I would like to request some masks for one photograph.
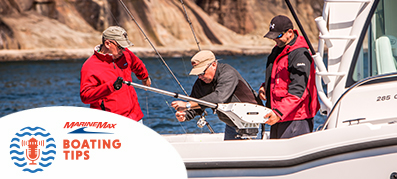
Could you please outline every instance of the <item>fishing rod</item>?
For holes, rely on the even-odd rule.
[[[201,49],[199,45],[199,43],[195,34],[195,32],[192,25],[192,22],[191,22],[186,10],[184,4],[183,0],[180,0],[184,11],[185,13],[186,18],[189,24],[194,37],[199,50],[200,52],[201,50]]]
[[[138,27],[146,39],[157,54],[161,60],[173,77],[178,84],[186,95],[188,95],[187,93],[181,84],[172,71],[160,54],[149,39],[148,37],[140,26],[131,13],[126,6],[122,0],[119,0],[124,9],[130,17],[135,23]]]
[[[285,0],[286,3],[297,24],[301,32],[306,41],[313,56],[313,58],[320,72],[325,72],[327,71],[325,66],[322,61],[322,58],[317,54],[316,53],[307,35],[296,14],[289,0]],[[330,82],[330,78],[327,76],[322,76],[322,78],[325,84],[327,84]]]
[[[316,54],[316,53],[305,31],[304,30],[304,29],[299,20],[296,13],[295,12],[289,0],[285,0],[286,3],[297,24],[309,47],[311,52],[313,55]]]
[[[248,103],[236,102],[238,103],[219,103],[217,104],[205,101],[195,98],[183,95],[173,92],[171,92],[139,84],[127,81],[123,81],[124,84],[138,88],[169,96],[176,98],[181,99],[188,101],[192,101],[204,106],[210,107],[216,112],[220,112],[226,115],[235,125],[238,129],[238,133],[244,138],[249,138],[256,137],[259,130],[259,125],[263,124],[269,119],[264,117],[269,113],[273,111],[266,107],[259,105]],[[207,122],[207,125],[213,134],[214,132]]]

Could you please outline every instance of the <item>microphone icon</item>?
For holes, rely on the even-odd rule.
[[[39,159],[40,153],[40,149],[37,149],[38,145],[44,145],[44,141],[37,142],[39,141],[34,138],[29,139],[27,142],[28,149],[26,149],[26,157],[33,163],[29,163],[29,165],[35,165],[37,164],[33,162]]]

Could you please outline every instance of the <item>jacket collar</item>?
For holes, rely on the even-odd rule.
[[[99,52],[102,46],[102,44],[100,45],[96,45],[98,46],[94,47],[94,54],[99,60],[109,62],[109,63],[113,61],[113,55],[111,54],[104,54]]]

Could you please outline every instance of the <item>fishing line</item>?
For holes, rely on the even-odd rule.
[[[183,0],[180,0],[181,4],[182,4],[183,10],[184,10],[186,19],[189,24],[193,35],[195,40],[198,47],[198,50],[201,51],[201,49],[199,45],[199,41],[197,39],[192,23],[189,17],[184,4]],[[211,133],[215,133],[212,128],[209,122],[207,122],[206,125],[210,131]],[[206,111],[204,110],[202,114],[199,116],[203,117],[208,115]]]
[[[111,10],[110,9],[110,13],[115,22],[116,22],[117,26],[120,26],[121,27],[117,20],[113,14]]]
[[[174,113],[173,109],[174,109],[168,102],[163,95],[159,95],[162,97],[170,111],[172,112],[170,113]],[[179,120],[177,120],[179,124],[185,133],[187,133],[185,129]],[[154,86],[157,88],[158,88],[158,85],[154,82],[156,81],[152,81]],[[147,110],[149,109],[147,106]]]
[[[145,38],[149,43],[163,63],[167,68],[170,73],[181,88],[186,95],[188,95],[187,93],[179,81],[173,73],[172,71],[167,64],[160,54],[154,46],[147,36],[144,32],[142,28],[140,27],[138,23],[133,16],[126,6],[122,0],[119,0],[124,9],[130,17],[135,23],[145,37]]]
[[[146,118],[150,118],[149,112],[148,99],[148,95],[146,92],[145,95],[144,95],[146,99],[145,101],[146,103]],[[114,15],[113,14],[111,10],[110,9],[110,13],[113,19],[116,23],[116,25],[121,27],[121,26],[118,22]]]
[[[145,38],[149,43],[151,46],[163,63],[167,68],[170,73],[178,84],[187,97],[188,96],[189,96],[179,81],[174,74],[165,61],[157,50],[144,32],[143,30],[138,23],[126,6],[122,0],[119,0],[124,9],[130,17],[135,23],[145,37]],[[194,32],[191,21],[190,20],[188,17],[187,13],[182,0],[181,1],[186,14],[186,16],[191,27],[196,42],[199,49],[200,50],[201,50],[199,44],[199,43]],[[211,129],[210,125],[207,121],[207,125],[213,134],[214,133]],[[170,106],[166,100],[165,100],[168,106],[170,107]],[[180,124],[185,132],[186,134],[186,132],[182,125]],[[180,123],[182,123],[178,121],[180,120],[177,121]],[[164,96],[163,98],[165,99]]]
[[[182,60],[184,68],[185,74],[186,74],[190,73],[188,71],[183,57],[182,56]]]
[[[148,100],[148,95],[145,95],[146,107],[146,112],[147,118],[150,118]],[[173,114],[172,108],[173,109],[169,104],[167,100],[162,96],[164,101],[165,101],[167,106]],[[112,17],[116,23],[117,25],[121,27],[121,26],[118,22],[114,15],[113,14],[111,10],[110,13]],[[178,122],[181,127],[185,133],[187,133],[180,121],[178,119]],[[154,82],[156,81],[152,81],[153,84],[157,87],[158,87],[156,83]],[[141,29],[142,33],[143,33],[142,29],[140,28],[138,24],[137,24],[140,29]],[[182,90],[184,91],[183,87],[181,85]],[[126,8],[125,6],[124,4],[124,8]],[[134,19],[135,23],[138,23],[135,21]],[[146,40],[147,38],[145,34]],[[162,59],[164,63],[165,63],[163,59]],[[168,67],[166,63],[165,65]],[[168,70],[170,70],[169,67]],[[174,78],[176,78],[175,75]],[[148,41],[150,42],[149,39]],[[154,48],[153,45],[152,47]],[[157,50],[156,52],[158,53]],[[158,55],[161,57],[159,54]],[[172,72],[171,73],[172,75]]]
[[[146,95],[146,106],[147,114],[147,118],[149,118],[149,112],[148,101],[148,97]]]
[[[184,11],[185,13],[186,20],[187,20],[189,24],[195,40],[198,47],[199,51],[201,51],[201,49],[199,45],[199,43],[195,34],[195,32],[192,25],[192,22],[191,22],[186,10],[184,4],[183,0],[180,0],[181,3]]]

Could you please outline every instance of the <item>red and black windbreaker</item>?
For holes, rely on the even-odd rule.
[[[287,45],[278,52],[276,52],[278,47],[275,48],[269,57],[268,68],[270,63],[273,63],[267,70],[271,70],[271,74],[267,73],[268,76],[266,77],[268,81],[264,83],[267,94],[267,107],[271,108],[281,119],[279,122],[298,120],[302,120],[312,118],[315,116],[320,107],[317,95],[317,90],[315,84],[315,69],[313,61],[309,52],[307,43],[301,35],[300,37],[295,29],[296,38],[291,43]]]

